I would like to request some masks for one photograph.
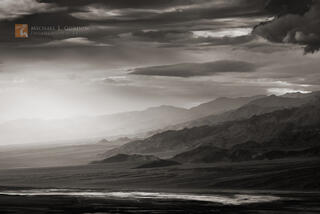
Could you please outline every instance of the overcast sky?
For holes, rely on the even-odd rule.
[[[259,94],[280,94],[299,91],[304,92],[319,90],[320,76],[320,55],[318,51],[320,44],[320,1],[274,0],[110,0],[42,0],[0,0],[0,121],[28,118],[39,118],[46,119],[96,115],[140,109],[164,104],[188,107],[222,96],[226,97],[249,96]],[[14,24],[29,24],[29,38],[14,39]],[[55,27],[61,30],[31,31],[31,27]]]

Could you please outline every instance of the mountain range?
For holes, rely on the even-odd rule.
[[[120,113],[109,115],[55,120],[25,119],[10,121],[0,124],[0,141],[14,143],[18,144],[23,143],[34,143],[39,142],[43,143],[62,140],[72,140],[86,138],[97,138],[129,136],[132,137],[140,136],[144,137],[155,131],[165,129],[170,126],[194,120],[206,116],[219,114],[229,110],[236,109],[254,100],[263,96],[255,96],[253,97],[229,98],[220,98],[189,109],[165,105],[156,107],[152,107],[145,110]]]
[[[281,96],[259,96],[243,98],[222,98],[188,109],[165,106],[155,107],[144,111],[132,112],[97,117],[93,120],[87,117],[88,125],[84,118],[81,124],[78,120],[69,121],[69,126],[63,126],[62,120],[51,123],[51,128],[46,127],[49,121],[38,124],[35,120],[25,121],[25,125],[18,123],[13,127],[0,125],[0,137],[2,141],[5,135],[9,135],[14,139],[22,139],[35,134],[38,139],[48,140],[47,136],[52,136],[60,130],[70,134],[76,138],[86,137],[81,140],[59,141],[49,144],[43,143],[40,148],[38,143],[32,148],[30,144],[6,148],[2,147],[0,168],[66,166],[86,164],[93,161],[103,160],[115,155],[122,154],[154,155],[159,158],[181,162],[234,161],[254,160],[254,156],[259,156],[263,159],[274,155],[287,156],[286,152],[297,151],[302,152],[306,149],[316,147],[319,140],[319,134],[317,124],[318,119],[319,93],[315,92],[308,94],[288,94]],[[147,136],[132,137],[107,137],[110,118],[119,119],[113,123],[114,127],[118,125],[134,130],[140,130],[141,127],[149,131]],[[99,132],[103,137],[90,138],[88,134],[95,134]],[[226,106],[225,112],[218,106]],[[12,132],[21,129],[25,132]],[[193,112],[191,117],[188,112]],[[44,125],[38,129],[38,125]],[[157,163],[152,165],[163,165]],[[61,137],[66,135],[57,135]]]
[[[253,99],[253,100],[243,105],[239,106],[239,108],[233,109],[229,111],[222,112],[221,114],[213,114],[208,116],[202,117],[198,119],[175,125],[167,128],[167,129],[171,129],[175,130],[184,128],[188,128],[206,125],[212,125],[228,121],[234,121],[249,118],[255,115],[259,115],[271,112],[282,109],[296,107],[309,103],[313,101],[314,97],[318,97],[316,92],[313,96],[302,95],[294,97],[290,93],[280,97],[273,95],[265,97],[258,96],[257,99]]]
[[[215,116],[209,116],[205,125],[199,126],[199,120],[189,122],[188,124],[197,124],[190,128],[184,128],[180,130],[170,130],[159,133],[145,139],[133,141],[118,148],[108,151],[106,155],[113,155],[117,153],[140,154],[152,154],[164,158],[169,158],[187,151],[197,152],[199,148],[205,146],[216,147],[222,149],[229,149],[236,145],[250,142],[254,142],[267,148],[306,148],[317,145],[320,135],[320,108],[319,93],[313,93],[312,95],[304,96],[299,96],[299,98],[292,98],[285,96],[281,97],[271,96],[256,100],[245,105],[236,110],[228,112]],[[211,152],[219,154],[221,151],[214,148]]]

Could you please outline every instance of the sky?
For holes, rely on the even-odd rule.
[[[72,117],[89,116],[144,109],[152,106],[167,105],[190,107],[220,97],[229,97],[250,96],[260,94],[274,94],[279,95],[292,92],[309,92],[319,90],[320,76],[320,55],[318,51],[320,46],[320,1],[314,0],[165,0],[158,1],[142,0],[41,0],[0,0],[0,122],[23,119],[56,119]],[[15,38],[15,24],[28,24],[28,38]]]

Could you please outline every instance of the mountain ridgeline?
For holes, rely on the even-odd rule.
[[[256,96],[254,97],[228,98],[220,98],[189,109],[165,105],[161,106],[153,107],[140,111],[135,111],[106,115],[88,117],[54,120],[26,119],[13,121],[9,121],[0,125],[0,141],[16,143],[37,142],[46,142],[70,139],[77,139],[97,137],[103,138],[127,136],[134,137],[141,137],[149,136],[149,132],[153,132],[157,130],[163,130],[170,126],[194,120],[206,116],[219,114],[231,110],[236,109],[254,100],[263,96]]]
[[[311,94],[294,98],[284,96],[282,97],[271,96],[255,100],[235,110],[215,116],[209,116],[210,120],[206,125],[198,126],[198,120],[195,121],[196,126],[191,128],[184,128],[180,130],[170,130],[159,133],[145,139],[131,142],[120,147],[106,152],[107,156],[118,153],[139,154],[152,154],[164,158],[168,158],[175,157],[174,160],[179,160],[182,156],[178,155],[187,152],[191,152],[190,154],[186,153],[186,157],[193,155],[205,156],[209,154],[217,159],[230,158],[223,154],[228,152],[237,145],[250,145],[250,142],[254,142],[255,147],[249,150],[258,150],[257,144],[263,152],[280,149],[288,150],[293,149],[308,149],[306,148],[317,146],[320,139],[320,104],[318,92]],[[235,120],[230,120],[232,116]],[[193,124],[192,120],[189,124]],[[228,120],[222,118],[229,118]]]
[[[233,121],[250,118],[250,117],[267,113],[282,109],[297,107],[309,103],[313,102],[317,95],[311,96],[305,95],[305,97],[301,96],[296,98],[289,95],[281,96],[283,97],[278,97],[273,95],[266,97],[255,97],[259,99],[254,99],[246,104],[242,105],[238,108],[230,111],[226,111],[220,114],[215,114],[204,117],[176,125],[169,127],[174,130],[185,128],[189,128],[206,125],[213,125],[224,122],[229,121]]]

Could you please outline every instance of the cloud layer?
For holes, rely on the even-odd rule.
[[[13,19],[24,16],[32,14],[41,13],[45,13],[58,11],[62,9],[61,7],[57,7],[57,6],[53,4],[43,3],[38,2],[40,1],[32,0],[1,0],[0,3],[0,20],[5,19]]]
[[[185,77],[204,76],[208,76],[213,75],[218,73],[235,72],[252,72],[256,70],[256,66],[254,64],[240,61],[222,60],[223,61],[218,61],[203,63],[189,63],[170,65],[158,66],[142,68],[138,68],[129,74],[144,75],[158,76],[177,77]]]
[[[309,53],[310,52],[312,53],[320,49],[320,29],[319,25],[320,21],[320,1],[298,1],[301,3],[297,4],[297,1],[288,1],[282,8],[290,8],[286,10],[280,10],[282,7],[279,6],[278,11],[281,15],[272,21],[264,23],[260,25],[255,28],[254,33],[263,37],[273,42],[284,43],[290,43],[304,45],[305,47],[305,52]]]
[[[110,46],[109,44],[94,42],[96,41],[91,41],[87,38],[83,37],[74,37],[70,38],[61,40],[49,41],[51,42],[30,46],[33,47],[50,47],[54,48],[65,47],[95,47],[93,46],[100,47],[105,47]]]

